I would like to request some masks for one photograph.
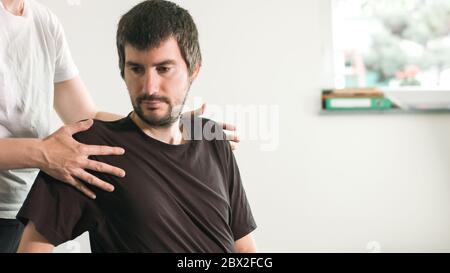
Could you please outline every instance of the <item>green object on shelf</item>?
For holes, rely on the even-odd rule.
[[[389,99],[385,98],[327,98],[325,101],[325,109],[328,110],[384,110],[393,108],[393,103]]]

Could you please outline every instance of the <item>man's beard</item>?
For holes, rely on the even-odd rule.
[[[186,101],[189,92],[189,88],[184,99],[180,105],[172,105],[167,97],[152,95],[145,94],[137,97],[133,103],[134,112],[136,113],[141,120],[147,124],[152,127],[169,127],[177,121],[181,117],[181,113]],[[158,101],[167,104],[168,106],[167,112],[161,117],[157,117],[152,114],[145,114],[142,105],[142,101]]]

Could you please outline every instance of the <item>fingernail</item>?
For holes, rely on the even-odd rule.
[[[113,192],[115,188],[114,187],[110,187],[108,188],[109,192]]]
[[[96,199],[96,195],[91,195],[92,200],[93,199]]]
[[[126,175],[125,171],[124,173],[123,171],[121,174],[121,177],[125,177]]]

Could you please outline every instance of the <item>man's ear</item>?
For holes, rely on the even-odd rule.
[[[190,77],[190,79],[191,85],[197,77],[200,71],[201,67],[201,65],[197,65],[192,74]]]

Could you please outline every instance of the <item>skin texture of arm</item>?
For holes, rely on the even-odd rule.
[[[20,253],[52,253],[54,249],[54,245],[53,245],[35,229],[33,222],[29,221],[24,230],[17,252]]]
[[[43,162],[43,154],[41,148],[41,140],[37,139],[28,139],[12,138],[10,139],[0,139],[0,151],[2,151],[0,154],[0,170],[7,170],[23,168],[35,168],[40,165],[40,162]]]
[[[256,244],[252,234],[251,233],[247,235],[236,241],[235,240],[235,245],[234,245],[236,253],[256,253],[257,251]]]
[[[96,119],[106,121],[114,121],[123,117],[112,113],[99,112],[81,78],[78,76],[73,79],[55,84],[55,88],[54,107],[59,116],[65,124],[69,124],[87,119]]]

